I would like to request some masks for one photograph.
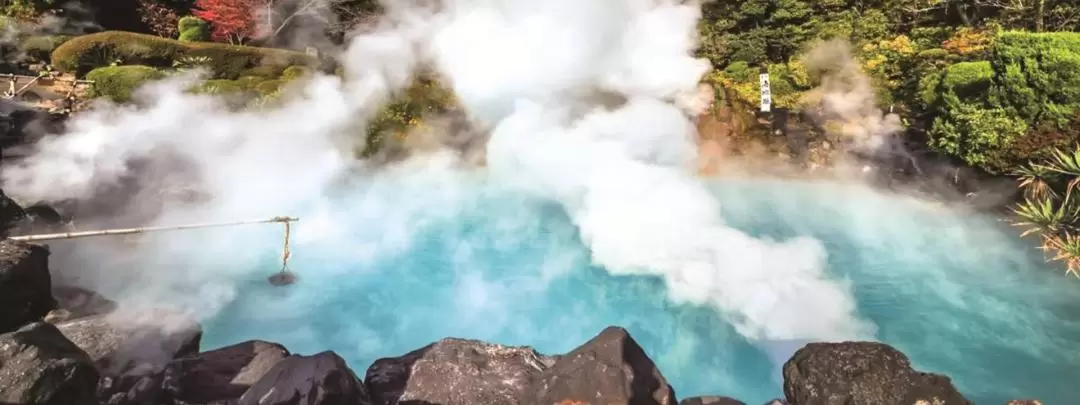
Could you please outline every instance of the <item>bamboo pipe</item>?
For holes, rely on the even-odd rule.
[[[244,221],[225,223],[212,223],[170,226],[114,229],[91,231],[72,232],[18,236],[8,237],[12,240],[27,242],[69,239],[97,236],[122,235],[126,235],[150,232],[204,228],[245,225],[250,224],[279,223],[287,223],[299,221],[298,218],[282,216],[278,216],[269,219]]]

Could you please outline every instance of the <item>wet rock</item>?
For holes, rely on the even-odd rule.
[[[168,396],[187,403],[205,403],[238,399],[254,384],[282,360],[290,355],[289,351],[279,344],[262,341],[248,341],[242,343],[174,360],[165,368],[163,386]]]
[[[796,352],[794,356],[785,363],[783,370],[785,396],[792,405],[868,405],[925,403],[929,405],[971,405],[956,389],[948,377],[935,374],[919,372],[911,368],[910,361],[904,354],[885,344],[869,342],[845,342],[841,343],[811,343]]]
[[[148,311],[119,311],[104,315],[95,316],[62,323],[58,327],[61,332],[88,353],[105,375],[116,376],[127,374],[139,376],[157,372],[175,358],[192,355],[198,352],[202,331],[201,325],[190,316],[166,310],[157,309]]]
[[[746,405],[745,403],[728,397],[718,396],[704,396],[702,397],[693,397],[684,399],[679,402],[679,405]]]
[[[547,405],[563,403],[598,405],[630,404],[635,405],[676,405],[675,393],[653,362],[624,328],[608,327],[590,341],[558,359],[552,366],[543,372],[531,390],[529,400],[522,402],[534,405]]]
[[[0,404],[65,405],[97,405],[95,392],[99,374],[88,355],[63,336],[55,326],[45,323],[37,322],[24,326],[16,331],[0,335]]]
[[[104,315],[110,313],[117,309],[117,303],[95,292],[80,287],[70,286],[53,286],[52,293],[57,302],[57,308],[67,312],[65,320],[73,320],[98,315]]]
[[[39,321],[50,311],[56,307],[56,303],[51,293],[51,278],[48,268],[48,251],[40,246],[6,239],[0,241],[0,333],[13,331],[26,324]]]
[[[240,405],[368,405],[372,403],[364,386],[342,358],[332,352],[327,351],[311,356],[292,355],[280,361],[276,365],[245,392],[236,404]]]
[[[367,371],[365,381],[374,403],[378,405],[416,404],[461,405],[479,404],[492,405],[516,405],[542,372],[554,362],[553,358],[541,355],[531,348],[497,345],[474,340],[447,338],[399,357],[378,359]]]

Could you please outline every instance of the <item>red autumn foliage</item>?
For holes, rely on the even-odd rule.
[[[157,35],[168,38],[176,38],[178,34],[178,29],[177,25],[179,17],[173,9],[169,7],[152,0],[137,0],[138,6],[137,10],[143,23],[147,25],[151,31]]]
[[[212,39],[219,41],[240,42],[252,36],[256,30],[255,14],[259,1],[255,0],[198,0],[192,14],[211,23],[212,27],[211,35]]]

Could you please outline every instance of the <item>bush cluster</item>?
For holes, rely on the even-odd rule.
[[[130,101],[135,90],[147,82],[164,78],[166,74],[162,71],[153,67],[138,65],[127,65],[123,66],[111,66],[94,69],[87,74],[87,79],[95,82],[91,88],[91,97],[104,97],[119,103]]]
[[[179,35],[179,40],[185,42],[201,42],[210,41],[210,28],[208,22],[200,18],[193,16],[186,16],[179,19],[178,23]]]
[[[924,79],[920,93],[934,115],[928,134],[932,147],[992,173],[1005,173],[1032,160],[1048,158],[1056,146],[1072,144],[1080,140],[1076,138],[1077,113],[1080,109],[1080,33],[1064,32],[1045,33],[1003,32],[988,47],[987,60],[956,63],[950,65],[942,72]]]
[[[244,71],[261,66],[273,66],[281,69],[293,65],[317,65],[319,61],[303,53],[281,49],[261,48],[202,42],[186,42],[149,35],[118,31],[107,31],[72,38],[55,49],[51,55],[52,63],[59,70],[81,76],[96,68],[115,64],[171,67],[175,61],[187,58],[204,58],[209,60],[208,66],[215,78],[224,79],[237,79]]]

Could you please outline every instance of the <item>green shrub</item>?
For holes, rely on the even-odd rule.
[[[989,61],[980,61],[976,62],[962,62],[948,66],[945,70],[940,83],[942,91],[964,102],[974,102],[984,97],[990,85],[994,73]]]
[[[30,36],[21,41],[20,48],[30,57],[36,60],[45,61],[49,61],[51,57],[51,53],[62,44],[71,38],[70,36],[58,35],[44,35],[40,36]]]
[[[941,74],[927,75],[919,85],[919,96],[934,116],[928,132],[932,147],[992,173],[1004,173],[1033,160],[1047,158],[1053,149],[1079,141],[1074,127],[1078,124],[1077,115],[1080,110],[1080,33],[1062,32],[1044,33],[1002,32],[991,44],[986,61],[961,62],[949,66]]]
[[[282,71],[281,78],[286,81],[291,81],[296,79],[301,78],[310,74],[310,69],[306,68],[302,66],[291,66]]]
[[[210,30],[208,22],[198,17],[192,16],[186,16],[179,19],[178,24],[179,40],[185,42],[205,42],[210,40]]]
[[[427,114],[440,114],[455,108],[457,102],[452,92],[434,79],[422,76],[414,79],[410,86],[400,93],[395,95],[388,103],[381,108],[368,124],[366,130],[367,134],[364,145],[359,152],[360,157],[368,157],[373,156],[385,147],[387,142],[404,139],[410,130],[420,125]]]
[[[749,63],[742,61],[736,61],[725,67],[723,71],[725,75],[735,81],[742,82],[750,81],[753,75],[756,79],[757,72],[750,68]]]
[[[992,173],[1001,173],[1015,166],[1016,162],[1009,162],[1004,159],[1008,149],[1015,141],[1022,138],[1029,129],[1028,125],[1019,117],[1004,109],[996,108],[985,108],[968,104],[957,104],[947,115],[934,121],[929,132],[931,147],[948,154],[959,157],[970,165],[982,168]]]
[[[227,80],[219,79],[203,81],[190,90],[196,93],[230,95],[239,98],[264,97],[276,93],[287,82],[280,79],[268,79],[252,76],[246,76],[235,80]]]
[[[256,77],[266,79],[276,79],[282,77],[286,67],[278,65],[263,65],[242,71],[239,77]]]
[[[282,88],[286,82],[285,80],[277,79],[264,81],[259,83],[254,86],[255,91],[261,96],[265,97],[273,94],[278,92]]]
[[[137,64],[158,67],[171,67],[173,62],[184,57],[208,57],[213,61],[210,65],[214,78],[235,79],[244,71],[260,65],[275,65],[282,66],[316,64],[320,62],[303,53],[278,49],[250,47],[204,42],[185,42],[149,35],[118,31],[107,31],[73,38],[56,48],[52,54],[52,63],[58,69],[65,72],[73,72],[80,76],[95,68],[109,65],[117,61],[123,64]]]
[[[995,72],[994,85],[990,93],[991,103],[1015,111],[1028,122],[1047,121],[1063,126],[1080,110],[1080,33],[1067,32],[1035,33],[1010,31],[1000,34],[991,51],[991,63]]]
[[[165,77],[165,73],[152,67],[137,65],[128,65],[124,66],[112,66],[95,69],[87,74],[87,79],[94,82],[91,89],[91,97],[105,97],[116,102],[122,103],[130,101],[134,91],[142,85],[150,81],[157,80]]]

